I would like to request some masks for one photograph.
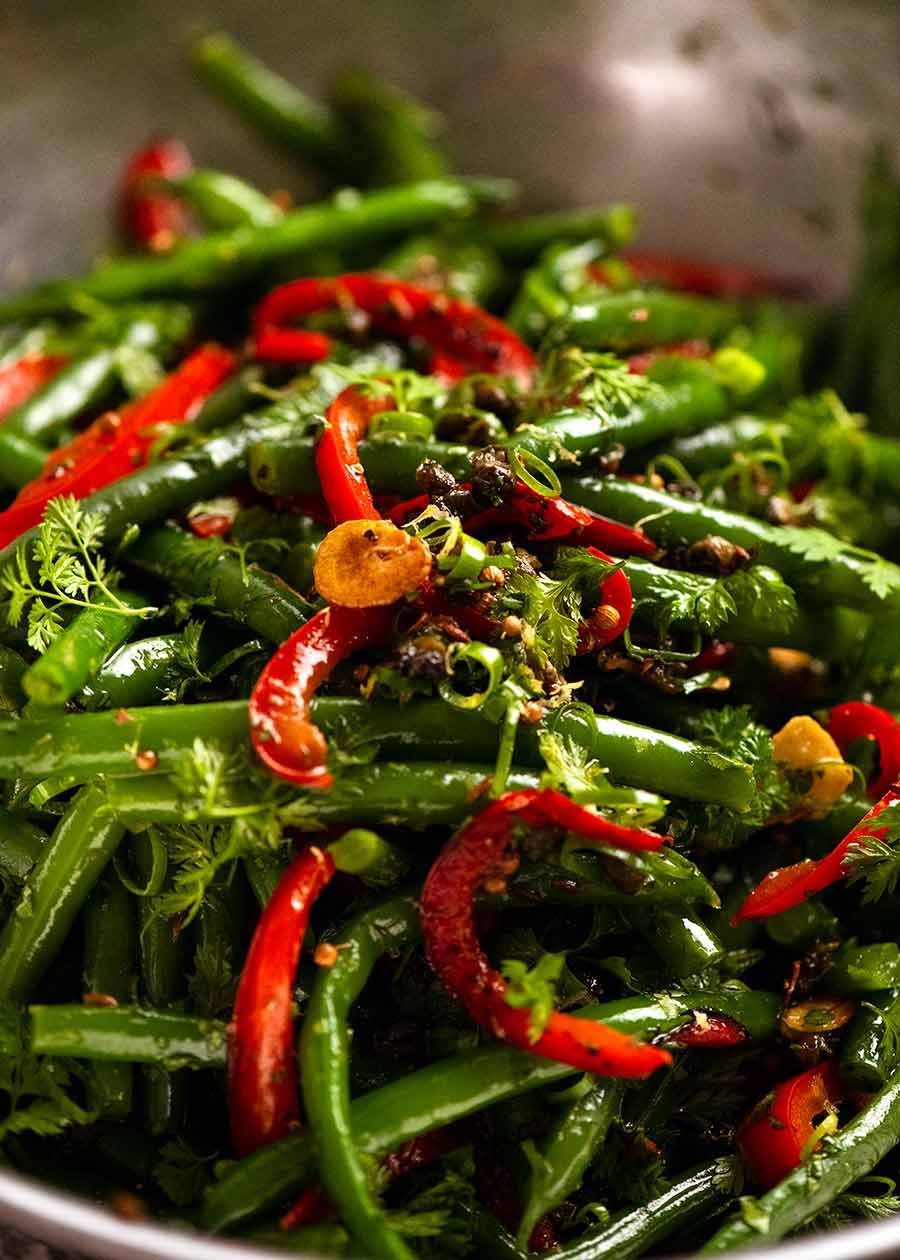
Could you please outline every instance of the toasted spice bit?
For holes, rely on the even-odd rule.
[[[314,566],[314,578],[317,590],[328,602],[346,607],[368,607],[392,604],[422,585],[431,574],[432,556],[424,543],[386,520],[363,521],[349,520],[339,525],[328,534],[319,547]]]
[[[115,721],[117,725],[124,725],[132,723],[134,720],[125,708],[118,708],[115,713]]]
[[[90,992],[82,995],[82,1005],[93,1007],[113,1008],[119,1005],[117,999],[111,995],[102,993]]]
[[[506,893],[508,885],[506,879],[500,876],[496,876],[485,880],[483,884],[483,888],[485,892],[491,895],[502,895]]]
[[[332,967],[337,962],[339,955],[338,948],[329,942],[320,942],[316,947],[314,952],[313,959],[316,965],[328,968]]]
[[[591,613],[588,619],[589,628],[596,631],[607,631],[617,627],[621,619],[620,613],[613,605],[601,604]]]
[[[143,1199],[129,1191],[121,1189],[113,1192],[110,1199],[110,1207],[114,1214],[124,1220],[139,1220],[146,1219],[148,1215],[147,1206]]]
[[[538,723],[543,717],[545,713],[545,706],[539,701],[533,700],[529,700],[522,703],[520,710],[520,716],[522,721],[529,725]]]
[[[499,586],[504,584],[505,580],[505,574],[504,570],[494,565],[488,565],[482,571],[480,575],[481,580]]]
[[[501,623],[501,632],[503,637],[512,638],[520,637],[524,625],[520,617],[510,614],[505,617]]]
[[[144,772],[155,770],[158,764],[159,759],[157,753],[151,749],[140,749],[135,756],[135,763],[138,769]]]

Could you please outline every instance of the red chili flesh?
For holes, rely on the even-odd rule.
[[[370,396],[351,386],[341,392],[330,405],[326,414],[326,427],[316,449],[316,462],[320,486],[335,524],[350,520],[371,520],[379,517],[359,458],[358,443],[366,434],[373,415],[393,407],[394,401],[390,395]]]
[[[334,782],[325,765],[327,746],[323,734],[309,719],[309,703],[316,689],[340,662],[359,649],[384,640],[393,630],[396,606],[346,609],[332,604],[317,614],[282,644],[267,664],[255,685],[249,703],[250,732],[255,751],[269,770],[280,777],[303,787],[329,788]]]
[[[259,359],[280,362],[314,362],[325,358],[332,350],[333,340],[325,334],[291,327],[293,321],[327,310],[344,310],[351,319],[389,336],[421,339],[437,357],[436,366],[445,379],[482,371],[510,378],[524,390],[530,387],[537,360],[530,349],[500,320],[478,307],[422,286],[364,273],[351,273],[329,278],[309,277],[281,286],[269,294],[258,307],[254,319],[255,353]]]
[[[503,879],[514,869],[517,861],[510,832],[516,817],[531,823],[554,823],[589,840],[640,849],[657,849],[665,839],[657,834],[617,826],[593,814],[551,789],[510,793],[489,805],[445,846],[429,872],[422,893],[422,920],[427,958],[447,990],[463,1002],[475,1022],[519,1048],[571,1065],[576,1069],[609,1076],[644,1077],[672,1059],[667,1051],[640,1042],[605,1025],[554,1011],[538,1036],[531,1036],[529,1010],[510,1006],[505,999],[506,981],[490,964],[477,937],[474,914],[474,898],[486,880]]]
[[[0,419],[4,419],[40,389],[54,379],[67,363],[66,357],[33,352],[26,354],[20,358],[0,367]]]
[[[858,701],[852,701],[836,705],[831,711],[828,729],[843,755],[846,755],[851,744],[862,737],[877,742],[879,754],[879,770],[867,784],[867,793],[871,799],[879,799],[900,776],[900,723],[886,710],[875,705]]]
[[[211,342],[194,352],[176,371],[145,397],[101,417],[66,445],[52,452],[40,477],[23,487],[13,502],[0,516],[0,547],[5,546],[40,521],[47,503],[60,495],[70,495],[80,499],[126,476],[146,462],[161,425],[189,421],[216,387],[234,371],[236,361],[232,353]]]
[[[119,201],[119,223],[123,236],[136,247],[158,253],[169,251],[188,230],[189,216],[183,204],[176,195],[153,186],[153,176],[173,179],[185,175],[194,168],[189,151],[181,140],[171,137],[161,137],[153,140],[136,152],[130,160],[123,176]]]
[[[256,927],[237,990],[233,1021],[229,1030],[228,1077],[229,1116],[234,1150],[242,1157],[286,1134],[299,1117],[298,1082],[291,1012],[293,981],[312,904],[335,873],[335,864],[328,852],[313,846],[298,856],[281,879]]]
[[[900,785],[893,785],[859,822],[825,857],[816,861],[808,860],[769,872],[748,895],[732,922],[738,922],[745,919],[766,918],[789,909],[845,877],[844,861],[852,845],[867,838],[882,838],[888,831],[890,823],[885,818],[886,811],[894,809],[900,802]],[[884,822],[883,826],[872,823]]]
[[[844,1100],[846,1092],[834,1061],[826,1061],[777,1085],[771,1095],[753,1110],[738,1130],[736,1139],[738,1148],[754,1181],[768,1188],[774,1186],[799,1165],[804,1157],[813,1151],[805,1149],[814,1135],[818,1117]]]
[[[666,1035],[666,1043],[684,1048],[727,1048],[742,1044],[748,1040],[747,1030],[731,1017],[716,1012],[699,1012],[700,1018],[695,1015],[688,1024]]]

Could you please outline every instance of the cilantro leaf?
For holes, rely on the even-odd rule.
[[[25,1015],[14,1007],[3,1003],[0,1007],[0,1092],[4,1097],[4,1117],[0,1122],[0,1141],[13,1134],[33,1133],[39,1136],[55,1136],[71,1126],[91,1123],[96,1117],[73,1098],[69,1090],[77,1083],[83,1083],[87,1076],[85,1069],[72,1060],[55,1057],[38,1057],[30,1049]]]
[[[19,548],[14,559],[0,571],[0,588],[7,593],[6,617],[9,624],[16,628],[27,615],[27,642],[38,652],[44,652],[58,636],[63,627],[62,609],[111,609],[130,617],[145,617],[158,610],[151,607],[137,608],[119,597],[115,590],[121,575],[110,569],[100,551],[104,536],[104,523],[101,514],[87,510],[72,496],[59,496],[48,503],[33,546],[33,558],[37,580],[32,572],[24,549]]]
[[[501,971],[508,984],[503,996],[507,1004],[515,1008],[529,1008],[528,1036],[533,1045],[539,1040],[555,1008],[556,1002],[556,987],[564,968],[566,959],[565,953],[544,953],[534,966],[529,968],[527,963],[518,959],[507,959],[501,965]]]
[[[850,885],[863,884],[861,904],[870,904],[896,892],[900,881],[900,823],[892,823],[884,836],[862,835],[849,847],[841,865]]]
[[[199,1201],[212,1179],[211,1165],[216,1155],[201,1156],[191,1148],[183,1138],[179,1137],[164,1144],[160,1150],[160,1157],[152,1169],[153,1179],[174,1205],[184,1207]]]
[[[503,602],[509,610],[518,612],[528,628],[522,639],[532,652],[540,666],[550,664],[562,670],[576,653],[583,595],[592,593],[596,601],[600,584],[612,572],[620,567],[619,563],[605,561],[590,555],[585,548],[559,548],[554,565],[550,572],[531,574],[516,570],[509,571],[503,591]]]

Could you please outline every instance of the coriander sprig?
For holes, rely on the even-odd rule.
[[[13,561],[0,572],[0,586],[9,596],[6,613],[8,623],[15,628],[27,617],[27,642],[37,651],[44,651],[63,629],[63,608],[110,609],[129,617],[147,617],[158,610],[150,606],[135,608],[121,599],[115,589],[120,579],[118,571],[109,568],[101,550],[104,534],[104,523],[101,514],[88,511],[72,496],[61,496],[48,502],[32,551],[33,567],[28,561],[26,549],[19,548]]]

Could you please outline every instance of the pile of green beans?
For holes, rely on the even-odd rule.
[[[457,174],[442,118],[367,68],[348,68],[316,99],[215,30],[194,41],[189,60],[202,85],[264,140],[319,179],[318,199],[301,204],[210,166],[129,182],[123,209],[165,207],[185,229],[128,241],[89,272],[0,299],[0,409],[0,493],[0,1044],[0,1160],[102,1197],[125,1190],[148,1215],[267,1246],[380,1260],[526,1260],[543,1249],[566,1260],[740,1250],[843,1218],[892,1212],[900,1132],[900,953],[895,928],[899,863],[891,813],[825,867],[804,866],[833,852],[899,771],[900,445],[884,418],[888,352],[878,349],[879,381],[863,385],[864,348],[849,335],[822,377],[824,331],[752,273],[630,252],[638,217],[623,203],[515,214],[511,181]],[[430,576],[391,605],[391,634],[345,647],[323,573],[338,491],[320,475],[330,459],[370,488],[378,514],[401,520],[432,554]],[[207,340],[234,352],[234,372],[157,426],[150,451],[128,447],[127,474],[109,479],[97,458],[67,527],[50,517],[18,534],[1,506],[45,496],[47,455],[87,428],[114,453],[128,404]],[[285,1010],[273,1099],[293,1043],[299,1082],[295,1110],[273,1141],[242,1144],[234,1117],[244,1045]],[[585,1051],[563,1013],[662,1049],[648,1078],[602,1076],[544,1056],[546,1021]],[[866,260],[854,307],[869,330],[895,284],[897,192],[882,164],[869,180]],[[320,739],[331,784],[308,787],[268,769],[265,742],[283,727],[289,744]],[[737,913],[771,870],[833,881],[764,922]],[[433,912],[422,886],[454,837],[474,890]],[[304,313],[275,329],[253,311],[274,286],[324,276],[322,310],[309,283],[292,291]],[[350,435],[332,401],[347,388],[394,401],[372,430]],[[346,272],[393,279],[370,312],[352,308]],[[775,1179],[748,1143],[761,1108],[772,1108]],[[441,933],[471,965],[470,988],[442,984]],[[502,837],[466,825],[497,798],[518,814]],[[833,386],[877,398],[880,432],[846,410]],[[311,861],[329,874],[308,916],[295,880]],[[519,1045],[492,1000],[531,1008]],[[17,394],[37,355],[49,357],[41,388]],[[378,541],[362,506],[343,536]],[[575,832],[551,789],[590,813]],[[295,975],[283,975],[274,942],[300,950]],[[362,622],[381,596],[373,580],[355,604]],[[58,479],[87,474],[77,447]],[[811,1070],[816,1114],[801,1113]],[[509,354],[519,379],[490,371]],[[886,288],[870,297],[879,259]]]

